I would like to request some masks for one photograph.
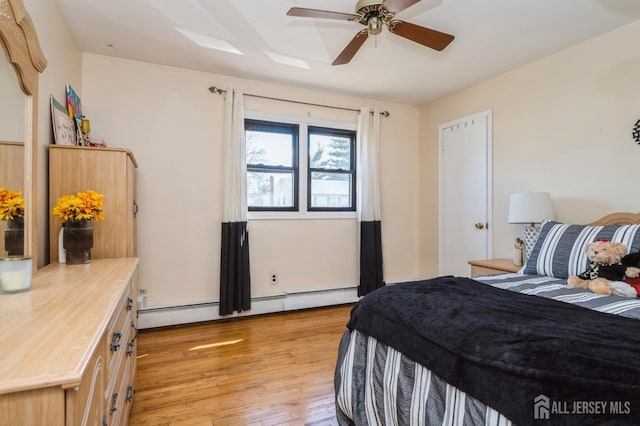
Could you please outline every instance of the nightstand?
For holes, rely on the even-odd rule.
[[[522,264],[518,266],[513,264],[513,260],[511,259],[495,258],[497,259],[473,260],[468,262],[471,266],[471,277],[487,275],[518,272],[522,268]]]

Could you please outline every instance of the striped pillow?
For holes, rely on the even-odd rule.
[[[640,252],[640,225],[618,225],[596,226],[565,224],[553,221],[546,221],[542,224],[538,239],[523,270],[524,274],[553,276],[561,279],[565,279],[572,275],[577,275],[587,270],[590,264],[585,252],[586,245],[599,239],[624,243],[629,252]]]

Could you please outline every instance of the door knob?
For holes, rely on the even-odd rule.
[[[477,223],[474,225],[476,229],[480,229],[481,230],[485,228],[485,225],[482,223]]]

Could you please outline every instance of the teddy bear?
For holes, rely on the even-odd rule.
[[[634,267],[640,267],[640,252],[635,252],[637,253],[630,253],[626,255],[621,259],[621,263],[624,265]]]
[[[589,269],[577,276],[571,276],[567,279],[569,287],[587,289],[595,293],[605,295],[616,295],[626,297],[637,297],[638,295],[635,288],[623,281],[624,279],[640,277],[640,268],[632,266],[622,265],[621,260],[627,253],[627,247],[621,243],[598,240],[587,245],[585,249],[587,256],[591,263]]]
[[[621,259],[621,264],[631,267],[640,267],[640,252],[633,252],[635,253],[630,253],[625,256]],[[636,277],[638,278],[633,278],[625,279],[625,282],[629,284],[635,288],[636,292],[640,295],[640,277]]]

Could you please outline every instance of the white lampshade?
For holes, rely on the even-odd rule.
[[[553,211],[550,194],[546,192],[523,192],[511,194],[510,198],[508,219],[508,223],[524,223],[531,224],[540,223],[546,219],[554,219]]]

